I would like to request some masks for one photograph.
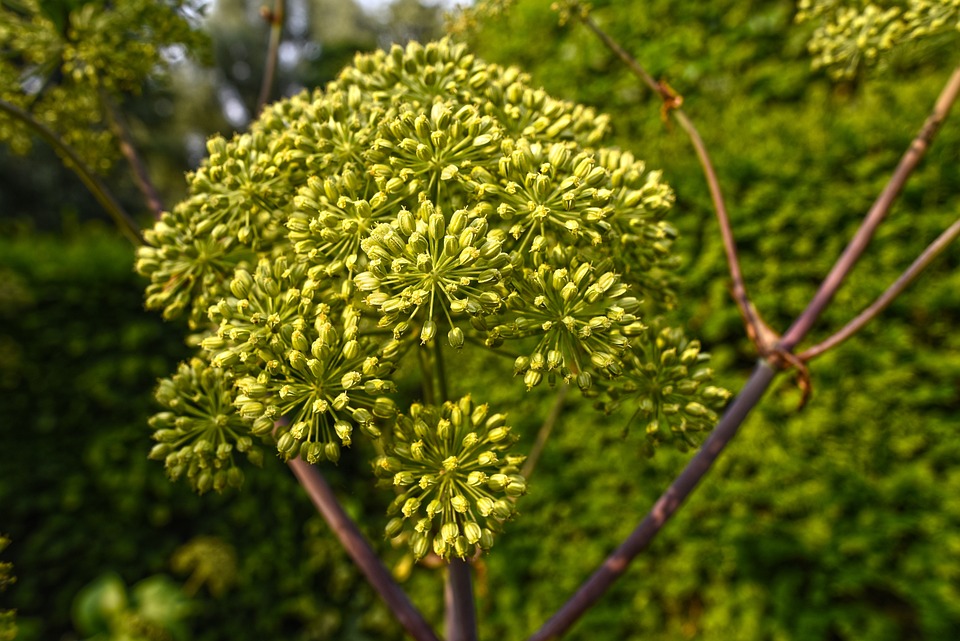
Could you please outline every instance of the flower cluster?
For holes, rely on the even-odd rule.
[[[814,66],[827,68],[834,78],[851,78],[862,65],[875,64],[883,54],[906,42],[935,35],[960,32],[960,3],[955,0],[910,0],[905,3],[875,2],[858,2],[850,5],[834,0],[800,0],[797,21],[816,20],[820,21],[807,46],[814,57]]]
[[[168,410],[151,417],[150,424],[154,431],[153,437],[158,442],[150,452],[149,458],[163,461],[170,477],[176,479],[184,476],[200,494],[212,489],[220,491],[228,486],[239,487],[243,480],[243,473],[236,465],[236,454],[241,454],[251,463],[260,467],[263,457],[261,449],[254,444],[248,424],[234,406],[233,375],[228,371],[210,366],[199,358],[180,365],[176,374],[161,381],[156,393],[157,401]]]
[[[489,547],[526,487],[516,468],[522,458],[507,451],[515,440],[499,415],[469,399],[446,403],[444,351],[475,349],[496,368],[497,362],[526,386],[575,380],[584,393],[613,400],[650,395],[659,417],[685,398],[680,414],[692,412],[700,392],[683,386],[655,393],[644,383],[650,364],[663,356],[647,347],[645,318],[670,298],[671,242],[676,233],[666,220],[674,196],[661,177],[628,152],[599,148],[608,120],[587,108],[553,99],[520,72],[483,63],[449,40],[360,55],[332,84],[271,105],[246,134],[210,140],[208,160],[190,177],[190,196],[145,234],[148,246],[139,252],[137,270],[149,277],[147,304],[170,317],[187,316],[199,354],[195,367],[219,376],[214,399],[201,404],[202,386],[165,383],[163,401],[171,410],[154,420],[165,427],[161,450],[172,472],[219,490],[216,432],[196,427],[184,434],[175,433],[176,407],[201,406],[212,416],[226,415],[235,433],[270,443],[280,458],[336,462],[357,440],[380,453],[373,468],[400,490],[386,531],[409,542],[415,555],[468,556]],[[397,368],[408,374],[420,367],[422,396],[401,398],[391,377]]]
[[[682,450],[696,445],[694,434],[711,429],[718,419],[717,412],[730,398],[730,391],[710,384],[714,374],[706,364],[709,356],[701,350],[699,341],[687,339],[681,329],[664,326],[660,319],[656,319],[631,343],[631,349],[624,358],[626,366],[622,377],[614,381],[607,381],[601,386],[606,398],[600,405],[609,413],[622,406],[632,410],[631,424],[638,419],[644,421],[646,441],[643,449],[647,455],[653,455],[656,446],[666,442],[672,443]]]
[[[507,454],[516,440],[502,414],[490,414],[487,405],[476,405],[468,395],[455,403],[449,401],[438,407],[413,404],[408,414],[399,416],[391,433],[382,439],[384,454],[374,461],[374,472],[381,478],[389,480],[399,493],[387,510],[392,517],[385,528],[388,537],[406,536],[415,557],[419,559],[431,551],[442,558],[453,556],[464,558],[491,547],[495,535],[515,512],[513,499],[526,493],[526,482],[517,469],[525,457]]]

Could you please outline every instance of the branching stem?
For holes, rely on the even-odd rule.
[[[732,439],[752,408],[757,404],[772,381],[776,371],[762,359],[756,366],[750,378],[740,393],[728,408],[708,439],[679,476],[661,496],[647,515],[633,532],[604,562],[564,606],[535,633],[528,641],[545,641],[558,638],[588,609],[601,597],[614,581],[623,574],[632,560],[646,548],[663,526],[695,488],[725,447]]]
[[[960,234],[960,219],[939,235],[897,280],[872,304],[831,337],[808,349],[799,355],[800,360],[808,361],[839,345],[860,330],[880,313],[922,273]]]
[[[956,67],[942,90],[929,117],[902,157],[889,181],[867,214],[856,233],[821,285],[811,302],[779,341],[779,348],[790,352],[811,329],[816,320],[831,300],[866,248],[880,224],[885,218],[906,181],[924,155],[960,93],[960,67]]]

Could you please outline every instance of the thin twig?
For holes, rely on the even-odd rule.
[[[680,107],[682,100],[666,83],[656,81],[636,59],[624,49],[591,18],[588,13],[584,12],[578,14],[582,22],[652,91],[662,98],[666,110],[670,111],[690,139],[702,168],[711,196],[721,233],[724,249],[732,283],[732,295],[746,324],[748,333],[764,357],[775,342],[772,333],[762,320],[750,301],[741,269],[735,240],[726,205],[715,169],[706,146],[694,124]]]
[[[569,384],[563,383],[558,390],[554,403],[540,428],[535,442],[521,470],[520,474],[528,480],[531,476],[545,447],[547,441],[554,427],[558,420],[570,389]]]
[[[664,492],[644,519],[633,532],[604,562],[565,605],[532,636],[528,641],[545,641],[559,637],[588,609],[601,597],[614,581],[623,574],[632,560],[645,549],[668,520],[691,493],[733,437],[752,408],[757,404],[772,381],[776,372],[766,361],[760,359],[747,383],[727,410],[705,443],[669,488]]]
[[[100,99],[112,128],[120,143],[120,150],[130,166],[135,182],[143,197],[148,208],[153,214],[155,220],[159,220],[165,208],[159,195],[158,191],[150,178],[149,174],[133,143],[129,128],[120,113],[101,86],[100,91]]]
[[[318,510],[327,522],[347,552],[408,633],[418,641],[439,641],[434,631],[399,586],[395,582],[353,520],[347,515],[330,487],[317,468],[299,459],[292,459],[288,464]]]
[[[446,614],[446,641],[477,641],[477,629],[471,568],[469,563],[463,559],[455,558],[448,563],[445,590]]]
[[[908,149],[902,157],[888,183],[867,214],[856,233],[823,282],[812,300],[783,336],[778,344],[781,349],[791,351],[810,330],[817,318],[833,297],[866,248],[877,228],[887,215],[907,179],[922,159],[960,92],[960,67],[957,67],[942,90],[930,115]]]
[[[861,329],[879,314],[923,272],[960,234],[960,219],[939,235],[910,266],[877,300],[834,335],[800,354],[799,358],[804,361],[808,361],[837,346],[849,338]]]
[[[274,77],[277,66],[279,49],[284,21],[285,7],[285,0],[275,0],[273,9],[271,10],[265,8],[262,13],[263,17],[269,21],[270,27],[270,35],[264,72],[256,110],[257,114],[261,113],[268,101],[272,90]]]
[[[126,212],[104,183],[100,180],[89,166],[82,161],[74,149],[61,139],[59,135],[34,118],[31,114],[4,100],[0,100],[0,110],[21,121],[32,129],[58,152],[67,168],[72,169],[112,219],[122,234],[135,246],[139,246],[143,243],[138,226]]]

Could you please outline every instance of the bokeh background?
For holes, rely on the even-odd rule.
[[[41,143],[23,157],[0,145],[0,530],[13,540],[0,559],[12,562],[19,581],[0,596],[0,609],[16,608],[20,640],[154,638],[237,641],[401,638],[401,632],[344,556],[284,465],[270,461],[237,493],[199,497],[166,479],[161,464],[148,461],[153,386],[186,356],[182,328],[143,311],[143,281],[132,272],[133,252],[72,173]],[[798,412],[799,390],[784,376],[686,507],[606,597],[570,633],[568,639],[949,641],[960,637],[960,333],[960,250],[953,247],[887,311],[855,338],[812,364],[814,397]],[[884,66],[838,83],[812,67],[806,48],[810,27],[794,24],[795,4],[777,0],[720,0],[703,4],[660,0],[596,0],[594,17],[657,77],[670,80],[710,148],[730,206],[748,287],[769,324],[781,330],[800,312],[889,176],[957,60],[937,48],[914,47],[889,58]],[[478,567],[480,638],[522,638],[540,625],[629,531],[691,455],[663,450],[649,460],[640,454],[641,436],[571,400],[538,466],[520,516]],[[614,119],[614,142],[660,169],[676,191],[682,281],[674,320],[702,339],[722,385],[738,390],[755,359],[729,295],[725,263],[705,183],[684,133],[662,122],[658,103],[584,27],[559,25],[548,0],[520,0],[501,16],[483,15],[463,37],[488,61],[520,66],[553,95],[597,106]],[[171,50],[172,71],[120,105],[167,204],[184,194],[183,173],[199,163],[208,135],[243,130],[254,112],[268,34],[257,1],[217,0],[195,24],[210,37],[206,56]],[[290,0],[277,85],[284,94],[324,84],[359,51],[443,34],[442,8],[410,0],[360,6],[352,0]],[[814,335],[825,337],[870,303],[960,211],[960,114],[955,112]],[[441,579],[437,568],[417,567],[382,541],[383,503],[372,491],[367,462],[346,457],[328,477],[428,617],[441,618]],[[549,391],[525,395],[482,371],[474,371],[468,386],[489,389],[489,401],[512,405],[511,422],[530,444],[551,403]],[[145,225],[150,218],[121,164],[104,177]],[[166,637],[148,637],[136,627],[149,608],[164,610]]]

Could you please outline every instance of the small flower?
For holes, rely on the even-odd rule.
[[[453,556],[464,558],[491,547],[495,534],[501,531],[503,522],[515,514],[514,499],[526,493],[526,482],[517,470],[524,457],[507,454],[516,439],[502,414],[490,415],[487,405],[475,405],[468,395],[455,402],[446,402],[440,407],[413,404],[408,414],[399,415],[393,431],[382,439],[384,454],[374,461],[374,472],[381,478],[389,481],[400,491],[388,509],[388,515],[392,517],[386,527],[387,537],[395,537],[406,532],[415,558],[422,558],[430,549],[443,559]]]
[[[233,376],[223,369],[214,367],[196,358],[180,365],[176,374],[161,381],[155,397],[168,410],[152,416],[150,424],[155,430],[153,437],[158,442],[148,455],[151,459],[164,461],[169,476],[174,480],[184,476],[200,494],[212,489],[220,492],[228,486],[239,487],[243,480],[243,473],[236,465],[235,456],[242,453],[249,462],[259,466],[262,460],[262,451],[253,444],[249,422],[233,405]]]

